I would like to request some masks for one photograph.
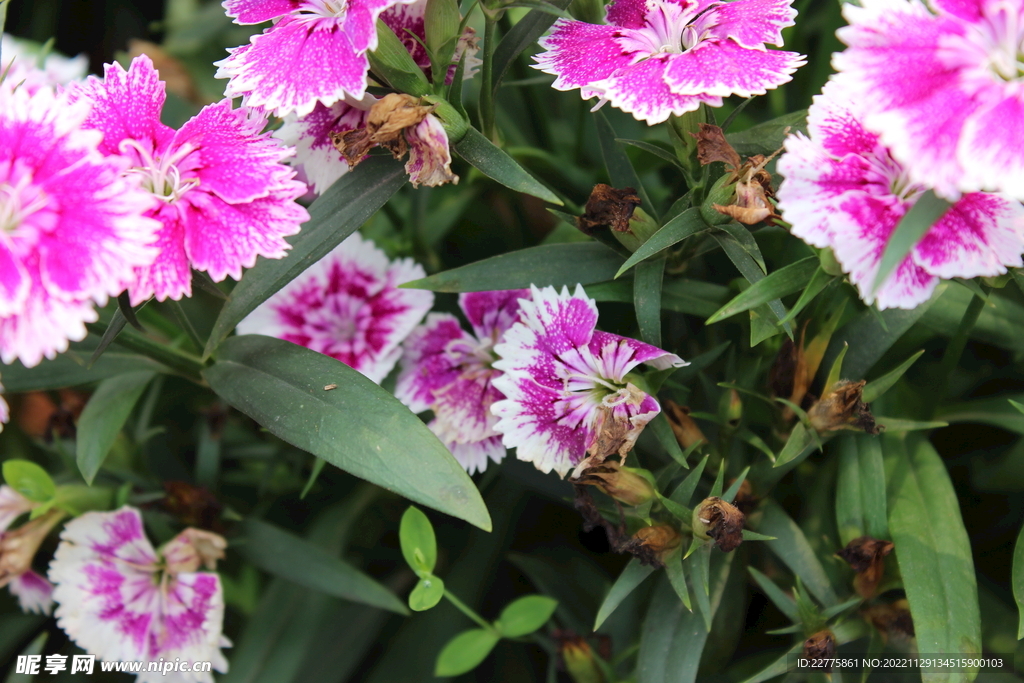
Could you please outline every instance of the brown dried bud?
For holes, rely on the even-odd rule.
[[[862,609],[861,613],[881,634],[884,642],[888,643],[890,639],[894,640],[898,643],[906,643],[916,635],[908,601],[904,598],[891,603],[878,603]]]
[[[853,382],[846,380],[839,380],[826,390],[824,394],[807,412],[811,425],[820,433],[845,429],[862,431],[876,436],[880,431],[870,411],[870,406],[862,401],[863,388],[867,383],[863,380]]]
[[[802,658],[813,661],[817,661],[833,659],[836,653],[836,645],[834,636],[831,631],[826,629],[812,635],[804,641],[802,654]],[[820,670],[827,673],[832,671],[832,665],[826,662]]]
[[[704,539],[713,539],[720,549],[725,552],[729,552],[737,548],[742,542],[742,531],[745,520],[745,516],[738,508],[718,497],[709,497],[700,503],[694,510],[692,517],[691,524],[694,534],[698,537]]]
[[[165,561],[167,571],[172,574],[197,571],[200,566],[204,566],[208,570],[215,570],[217,561],[224,559],[227,542],[222,536],[211,532],[193,528],[189,528],[184,530],[161,548],[160,553]]]
[[[669,552],[680,546],[682,538],[679,532],[671,526],[665,525],[654,525],[656,526],[643,527],[636,531],[632,538],[629,551],[640,559],[642,564],[652,564],[658,567],[664,566],[663,558]]]
[[[606,683],[606,679],[595,659],[595,655],[589,644],[583,637],[567,632],[556,632],[557,647],[567,670],[574,683]]]
[[[165,511],[175,517],[185,525],[218,531],[223,530],[220,518],[223,507],[214,494],[204,487],[195,485],[182,481],[166,481],[163,486],[167,495],[161,500],[161,505]]]
[[[841,558],[846,561],[857,574],[854,583],[855,590],[862,598],[869,598],[873,596],[884,572],[884,559],[893,549],[893,543],[864,536],[851,540],[845,548],[835,553]]]
[[[67,514],[61,510],[53,509],[11,531],[7,531],[0,535],[0,587],[6,586],[11,580],[29,570],[36,552],[50,530]]]
[[[687,449],[697,443],[708,442],[706,438],[699,427],[693,419],[689,417],[690,409],[686,406],[681,406],[670,399],[664,402],[664,410],[675,437],[683,449]]]
[[[384,147],[389,150],[396,159],[403,157],[408,152],[408,144],[404,131],[418,125],[428,115],[434,111],[435,106],[421,104],[421,99],[405,94],[391,93],[374,103],[369,112],[364,128],[341,133],[331,132],[332,143],[345,159],[350,167],[354,167],[363,160],[370,149],[377,145]]]
[[[735,202],[728,205],[723,205],[712,202],[713,209],[744,224],[751,225],[770,219],[780,218],[769,198],[774,197],[770,174],[763,169],[782,149],[768,157],[758,155],[748,158],[747,162],[741,163],[740,156],[727,141],[721,128],[707,124],[700,124],[700,129],[697,135],[697,153],[699,162],[704,165],[719,161],[725,163],[729,170],[730,183],[735,182]]]
[[[600,489],[619,502],[634,506],[643,504],[652,499],[657,493],[652,484],[635,470],[628,467],[622,467],[616,460],[609,460],[602,465],[585,469],[573,483],[590,484]]]
[[[733,504],[746,516],[750,514],[756,507],[761,500],[754,494],[752,485],[749,479],[744,479],[737,492]],[[735,479],[729,482],[730,487]]]
[[[577,226],[584,234],[591,235],[600,227],[607,226],[618,232],[628,232],[630,228],[629,222],[636,208],[640,205],[641,201],[634,188],[630,187],[617,189],[605,184],[596,184],[585,206],[585,213],[577,218]]]
[[[720,127],[705,123],[700,123],[698,133],[693,136],[697,141],[697,158],[701,165],[706,165],[718,161],[723,162],[729,171],[736,172],[742,164],[740,156],[726,139],[723,131]]]

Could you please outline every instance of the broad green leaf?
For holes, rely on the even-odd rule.
[[[927,440],[918,436],[898,437],[887,435],[882,438],[888,487],[889,527],[913,620],[918,651],[944,655],[980,656],[981,651],[981,629],[977,588],[970,541],[962,520],[958,498],[942,460]],[[957,682],[971,680],[973,675],[963,672],[946,673],[922,672],[924,683]]]
[[[617,278],[641,261],[649,258],[691,236],[710,229],[701,217],[699,208],[691,208],[667,222],[631,255],[621,266],[615,276]]]
[[[929,190],[919,196],[915,203],[899,222],[887,240],[872,287],[875,292],[918,243],[925,234],[946,212],[952,204],[947,200],[937,196],[933,190]]]
[[[408,613],[404,605],[394,594],[365,574],[308,541],[278,527],[254,518],[248,518],[241,524],[245,542],[234,546],[246,559],[267,572],[295,583],[324,593],[403,614]]]
[[[1018,640],[1024,638],[1024,526],[1022,526],[1018,536],[1014,550],[1012,573],[1012,589],[1018,609],[1019,617],[1019,623],[1017,636]]]
[[[91,485],[127,419],[146,387],[157,374],[151,371],[141,371],[116,376],[100,382],[82,412],[77,425],[76,448],[77,465],[85,481]]]
[[[419,579],[409,596],[408,600],[409,608],[414,611],[424,611],[432,608],[438,604],[444,595],[445,587],[443,581],[438,577],[431,574],[427,574]]]
[[[551,203],[558,205],[564,204],[555,194],[531,175],[510,156],[492,143],[482,134],[474,128],[470,128],[464,137],[453,145],[454,149],[462,158],[487,176],[513,190],[534,196]]]
[[[664,558],[666,574],[676,594],[688,610],[692,610],[692,604],[688,586],[684,567],[682,546],[680,546],[667,554]]]
[[[367,57],[374,72],[382,76],[397,90],[418,97],[429,95],[432,90],[423,71],[416,63],[402,41],[386,23],[378,19],[376,25],[377,47],[367,53]]]
[[[727,139],[741,157],[748,157],[757,154],[770,155],[780,148],[788,135],[798,131],[807,133],[806,119],[807,115],[807,110],[798,110],[739,132],[726,135]]]
[[[845,434],[836,438],[834,442],[839,458],[839,465],[836,488],[836,519],[841,543],[845,547],[851,540],[865,535],[878,539],[888,539],[885,493],[885,474],[879,437]]]
[[[707,320],[707,324],[711,324],[801,290],[807,285],[818,268],[818,261],[816,257],[808,257],[780,269],[766,276],[741,293],[720,309]]]
[[[1024,435],[1024,415],[1014,407],[1011,401],[1024,401],[1024,394],[1012,394],[1012,399],[1005,395],[989,398],[977,399],[945,406],[939,408],[935,417],[949,423],[980,423],[994,426]],[[6,374],[4,380],[6,384]]]
[[[399,538],[402,553],[408,565],[417,573],[432,573],[436,565],[437,553],[435,534],[431,522],[423,512],[414,506],[410,506],[404,513],[400,523]]]
[[[90,366],[89,361],[92,348],[79,348],[72,344],[72,349],[51,360],[44,360],[34,368],[25,368],[19,360],[2,368],[2,381],[6,391],[12,393],[50,390],[87,384],[122,374],[147,370],[157,372],[170,373],[171,371],[163,365],[146,357],[118,350],[108,350]],[[97,337],[89,337],[91,342]]]
[[[642,202],[641,207],[647,214],[658,220],[658,214],[629,159],[625,151],[617,141],[615,132],[603,111],[598,110],[595,115],[595,121],[601,154],[612,186],[619,189],[630,187],[635,189]]]
[[[507,253],[433,275],[423,279],[404,284],[403,288],[428,289],[437,292],[467,292],[527,288],[532,284],[538,287],[551,286],[557,287],[583,285],[610,280],[621,262],[621,257],[605,246],[596,242],[543,245]]]
[[[497,633],[491,630],[481,629],[472,629],[463,632],[454,637],[441,651],[437,659],[434,675],[438,677],[458,676],[474,669],[490,654],[499,639]]]
[[[661,347],[661,307],[662,282],[665,266],[665,258],[659,258],[641,263],[636,270],[633,286],[634,290],[634,306],[641,339],[645,342],[657,347]]]
[[[618,578],[611,588],[601,605],[594,623],[593,630],[597,631],[605,621],[631,592],[655,571],[653,566],[641,564],[637,558],[632,558],[622,571]]]
[[[28,460],[16,459],[3,461],[2,470],[3,477],[6,484],[31,501],[45,503],[52,500],[56,493],[56,487],[51,477],[42,467]]]
[[[287,239],[292,247],[284,259],[258,259],[256,265],[247,271],[240,282],[235,286],[220,312],[211,332],[203,356],[208,357],[244,317],[285,285],[327,254],[372,216],[408,180],[403,164],[389,157],[370,157],[352,171],[343,176],[309,206],[310,220],[303,225],[300,233]]]
[[[778,609],[793,622],[799,622],[800,618],[798,609],[796,603],[792,597],[781,589],[770,579],[754,567],[750,566],[748,570],[752,577],[765,594]]]
[[[774,462],[772,466],[778,468],[812,452],[817,446],[817,441],[814,436],[802,422],[796,422],[786,443]]]
[[[487,531],[491,528],[490,516],[472,480],[433,433],[392,395],[340,361],[289,342],[260,335],[242,335],[224,342],[216,362],[202,373],[215,393],[282,439],[349,472],[424,505],[465,520]],[[324,391],[326,384],[338,384],[335,390]]]
[[[539,629],[550,619],[558,605],[558,601],[542,595],[527,595],[516,600],[505,607],[494,624],[503,637],[512,638],[528,635]]]
[[[898,367],[882,376],[866,384],[862,393],[862,398],[864,402],[871,403],[882,395],[898,381],[905,373],[923,354],[923,348],[898,366]]]
[[[521,19],[504,35],[494,51],[493,62],[493,75],[494,91],[496,92],[506,72],[516,58],[525,50],[535,43],[554,22],[557,18],[550,13],[539,9],[533,9]],[[571,0],[555,0],[550,3],[553,7],[563,10],[569,6]]]
[[[773,536],[777,539],[765,542],[772,552],[796,574],[811,593],[826,607],[837,604],[839,600],[829,580],[828,576],[800,528],[776,502],[769,500],[763,506],[763,514],[756,531]]]

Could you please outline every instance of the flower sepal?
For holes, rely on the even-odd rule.
[[[383,78],[395,89],[410,95],[421,97],[431,94],[432,88],[423,71],[416,63],[406,47],[390,27],[383,21],[378,19],[376,25],[378,45],[375,50],[368,51],[367,55],[372,71]]]
[[[599,465],[585,469],[578,477],[571,482],[593,485],[614,499],[627,505],[636,507],[652,501],[657,495],[656,485],[652,473],[645,469],[624,467],[614,460],[608,460]]]

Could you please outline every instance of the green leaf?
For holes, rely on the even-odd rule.
[[[413,59],[410,53],[401,40],[387,24],[378,18],[376,25],[377,48],[367,53],[372,70],[379,75],[383,76],[394,89],[418,97],[427,96],[431,91],[430,85],[424,73]]]
[[[3,461],[2,472],[5,482],[24,497],[34,502],[45,503],[51,501],[56,493],[56,487],[51,477],[42,467],[28,460],[16,459]]]
[[[606,620],[630,593],[655,571],[653,566],[641,564],[639,560],[633,557],[622,571],[605,598],[599,609],[592,630],[597,631]]]
[[[940,407],[937,413],[936,417],[948,423],[959,423],[964,422],[986,424],[1024,435],[1024,416],[1012,405],[1011,400],[1004,395],[990,398],[978,399]],[[1015,399],[1024,401],[1024,394],[1013,394]],[[6,384],[6,374],[4,380]]]
[[[510,156],[492,143],[482,134],[474,128],[470,128],[464,137],[454,144],[454,149],[462,158],[487,176],[513,190],[534,196],[551,203],[558,205],[564,204],[555,194],[526,171]]]
[[[542,595],[527,595],[516,600],[505,607],[494,625],[504,638],[513,638],[527,635],[538,630],[550,619],[558,605],[558,601]]]
[[[670,499],[674,502],[680,505],[688,506],[692,495],[696,488],[705,467],[710,456],[705,455],[700,462],[679,485],[671,494]]]
[[[658,220],[658,215],[626,153],[617,141],[617,137],[604,112],[600,110],[594,114],[601,154],[612,186],[619,189],[630,187],[635,189],[642,202],[641,207],[647,214]]]
[[[747,466],[729,487],[721,496],[722,499],[730,503],[734,501],[739,490],[745,480],[748,473],[751,467]]]
[[[824,385],[826,391],[840,380],[842,376],[842,367],[843,361],[850,347],[844,345],[844,346],[833,361]]]
[[[44,630],[34,637],[30,643],[22,650],[19,656],[40,656],[51,632]],[[3,683],[33,683],[36,679],[36,675],[21,673],[17,673],[16,667],[10,667],[8,674]],[[40,663],[40,673],[45,672],[45,658]],[[5,6],[0,8],[5,11]]]
[[[443,581],[438,577],[431,574],[427,574],[419,579],[409,596],[408,600],[409,608],[414,611],[424,611],[432,608],[438,604],[444,595],[445,589]]]
[[[107,327],[93,353],[89,362],[90,366],[98,360],[125,327],[128,321],[120,307],[115,310]]]
[[[493,630],[479,629],[472,629],[460,633],[448,642],[438,655],[434,675],[438,677],[447,677],[460,675],[476,668],[490,653],[500,638]]]
[[[408,613],[401,601],[391,592],[368,576],[319,547],[278,527],[254,518],[248,518],[241,524],[245,542],[233,546],[250,562],[271,574],[320,592],[403,614]]]
[[[1014,550],[1012,572],[1012,588],[1015,600],[1018,608],[1019,618],[1018,632],[1017,636],[1018,640],[1024,638],[1024,526],[1023,525],[1018,536]]]
[[[80,349],[72,344],[72,349],[51,360],[44,359],[33,368],[26,368],[18,361],[3,367],[2,374],[3,385],[8,393],[19,393],[35,391],[44,391],[87,384],[109,378],[115,375],[146,370],[167,373],[171,372],[166,366],[139,355],[120,351],[108,351],[89,366],[89,358],[93,349]],[[89,341],[97,339],[91,336]]]
[[[766,277],[764,273],[765,267],[756,243],[745,228],[736,228],[731,232],[724,230],[731,224],[726,224],[711,232],[712,237],[721,245],[726,254],[746,280],[753,285]],[[780,300],[776,299],[765,305],[775,318],[781,321],[786,316],[786,311]],[[741,241],[736,236],[745,234],[753,245]],[[787,322],[784,326],[788,335],[792,336],[792,328]]]
[[[204,358],[209,356],[243,318],[285,285],[327,254],[372,216],[408,180],[403,164],[389,157],[372,157],[360,163],[357,168],[341,177],[309,207],[310,218],[298,235],[288,238],[292,248],[283,259],[258,259],[256,265],[246,272],[225,303],[213,327],[204,352]]]
[[[691,236],[711,229],[701,217],[699,208],[694,207],[685,211],[666,223],[635,251],[621,266],[613,277],[619,277],[637,264]]]
[[[657,347],[661,347],[661,304],[662,282],[666,262],[664,258],[642,262],[637,268],[633,284],[634,294],[634,306],[641,339],[645,342]]]
[[[790,322],[795,319],[804,308],[827,287],[838,279],[828,274],[819,266],[796,302],[781,322]]]
[[[769,500],[763,506],[764,512],[756,531],[776,537],[775,541],[767,541],[766,544],[778,558],[782,560],[803,582],[807,588],[826,608],[839,603],[838,598],[828,576],[800,528],[776,502]]]
[[[157,374],[151,371],[141,371],[116,376],[100,382],[82,412],[77,425],[76,450],[77,465],[86,483],[91,484],[133,409],[147,386]]]
[[[616,138],[614,142],[630,145],[641,149],[670,163],[675,166],[682,168],[678,159],[672,152],[657,145],[643,141],[620,138]]]
[[[410,506],[403,515],[400,525],[399,536],[402,553],[408,565],[417,573],[432,573],[436,565],[437,553],[435,534],[431,522],[423,512],[414,506]]]
[[[710,324],[717,322],[801,290],[807,285],[819,267],[817,257],[808,257],[773,272],[749,287],[712,315],[706,322]]]
[[[226,401],[282,439],[342,469],[415,501],[490,531],[490,516],[473,482],[444,445],[426,426],[391,394],[340,361],[289,342],[260,335],[242,335],[224,342],[215,363],[202,373],[212,389]],[[339,386],[326,392],[323,387],[330,382]]]
[[[404,284],[402,288],[427,289],[437,292],[465,292],[528,288],[531,284],[539,287],[552,286],[556,287],[582,285],[610,280],[622,258],[599,242],[542,245],[500,255]]]
[[[688,610],[692,610],[692,605],[684,567],[682,546],[680,546],[669,553],[664,559],[667,577],[678,597]]]
[[[835,442],[839,457],[839,466],[836,489],[836,508],[837,526],[841,542],[844,546],[854,539],[865,535],[878,539],[889,538],[887,520],[885,490],[885,475],[880,441],[876,436],[845,434],[836,438]]]
[[[765,594],[778,609],[793,622],[799,622],[800,618],[798,608],[794,599],[780,588],[770,579],[758,570],[751,566],[748,571]]]
[[[918,199],[897,225],[887,240],[872,287],[873,292],[877,290],[917,244],[931,227],[945,214],[952,204],[947,200],[937,196],[933,190],[926,190]]]
[[[739,132],[726,135],[727,139],[741,157],[748,157],[757,154],[769,155],[778,150],[783,144],[787,136],[795,132],[807,132],[806,118],[808,110],[798,110]]]
[[[923,354],[923,349],[913,355],[893,370],[878,378],[867,383],[863,389],[862,398],[865,403],[871,403],[882,395],[898,381],[905,373]]]
[[[667,419],[663,413],[659,413],[647,426],[655,436],[661,445],[672,458],[678,463],[685,468],[689,468],[682,450]]]
[[[493,74],[494,92],[496,92],[506,72],[517,57],[525,50],[535,43],[555,21],[556,17],[548,12],[538,9],[533,9],[515,24],[503,37],[495,49],[493,59]],[[550,3],[553,7],[564,10],[569,6],[571,0],[555,0]]]
[[[776,469],[807,455],[817,447],[818,443],[813,433],[807,429],[803,422],[797,422],[794,426],[786,443],[773,464]]]
[[[882,436],[888,486],[889,528],[912,617],[919,651],[938,655],[953,654],[977,657],[981,651],[981,629],[977,587],[970,541],[961,517],[959,501],[942,460],[927,440],[918,436],[898,437]],[[969,680],[972,676],[966,673],[933,673],[923,673],[925,683]]]
[[[895,433],[896,432],[918,431],[935,429],[948,426],[949,423],[945,421],[918,421],[893,418],[882,416],[875,416],[875,422],[886,431]]]
[[[428,49],[435,53],[453,38],[458,39],[459,27],[461,17],[457,3],[453,0],[427,0],[424,18],[425,41]],[[447,63],[444,68],[447,72]],[[451,55],[447,58],[450,62]]]

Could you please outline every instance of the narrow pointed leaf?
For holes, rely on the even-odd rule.
[[[638,559],[633,558],[625,567],[609,591],[599,609],[592,630],[597,631],[605,621],[631,592],[655,571],[653,566],[641,564]]]
[[[672,152],[654,144],[638,140],[625,139],[617,137],[616,142],[633,146],[648,152],[678,167],[680,164],[678,160]]]
[[[872,289],[877,290],[924,236],[927,232],[946,212],[952,204],[948,200],[938,197],[931,189],[921,195],[896,226],[886,243]]]
[[[108,325],[90,359],[89,364],[91,367],[99,359],[124,328],[128,322],[120,307],[114,311],[114,312]]]
[[[453,145],[456,153],[487,176],[513,190],[534,196],[551,203],[558,205],[564,204],[554,193],[526,171],[510,156],[492,143],[482,134],[474,128],[470,128],[464,137]]]
[[[291,249],[283,259],[259,259],[254,267],[246,272],[225,303],[213,327],[203,355],[208,357],[244,317],[285,285],[327,254],[372,216],[407,180],[403,164],[389,157],[373,157],[364,161],[353,171],[344,175],[316,200],[309,208],[310,219],[298,234],[288,239]]]
[[[745,290],[720,309],[707,320],[708,325],[759,306],[801,290],[808,284],[818,268],[818,260],[814,257],[808,257],[771,273]]]
[[[770,579],[758,570],[751,566],[748,571],[765,594],[780,611],[792,621],[799,621],[799,612],[796,604],[792,597],[786,593],[780,588]]]
[[[472,480],[433,433],[392,395],[340,361],[286,341],[260,335],[242,335],[224,342],[216,362],[202,373],[215,393],[282,439],[358,476],[424,505],[469,522],[488,531],[491,527],[490,516]],[[335,390],[323,391],[326,383],[338,384]]]
[[[828,274],[819,266],[798,299],[781,322],[789,322],[796,318],[813,299],[832,283],[838,279]]]
[[[797,422],[794,426],[786,443],[773,464],[773,467],[781,467],[812,451],[816,444],[815,439],[802,422]]]
[[[647,426],[655,436],[661,445],[672,458],[683,467],[689,469],[685,456],[675,436],[667,419],[663,413],[659,413]]]
[[[678,597],[688,610],[692,610],[692,605],[683,562],[683,556],[682,547],[675,549],[664,558],[667,577]]]
[[[661,347],[661,306],[662,282],[665,266],[665,258],[659,258],[641,263],[636,270],[634,281],[634,306],[641,339],[645,342],[657,347]]]
[[[82,412],[77,425],[76,450],[77,465],[85,481],[90,485],[103,463],[127,419],[146,387],[157,374],[151,371],[142,371],[116,376],[100,382]]]
[[[747,466],[740,474],[730,486],[722,495],[722,499],[728,502],[733,502],[751,467]]]
[[[641,207],[647,214],[658,220],[658,215],[631,162],[625,151],[617,140],[615,132],[603,111],[598,111],[595,115],[595,120],[601,153],[612,186],[619,189],[630,187],[635,189],[642,202]]]
[[[764,514],[756,530],[761,533],[774,536],[777,540],[765,542],[775,555],[787,565],[803,582],[806,587],[824,606],[828,607],[838,603],[838,598],[828,576],[800,528],[786,513],[783,509],[772,501],[768,501],[764,506]]]
[[[376,49],[368,52],[367,56],[374,72],[382,76],[396,89],[414,96],[421,97],[429,94],[431,90],[425,75],[416,63],[402,41],[386,23],[378,18],[376,28],[378,43]]]
[[[882,395],[898,381],[905,373],[923,354],[924,350],[922,349],[909,358],[892,371],[866,384],[863,390],[862,397],[863,401],[867,403],[871,403]]]
[[[710,456],[705,455],[700,462],[679,485],[673,492],[670,497],[672,501],[681,505],[689,506],[690,500],[700,480],[701,476]]]
[[[691,236],[711,229],[701,217],[699,208],[690,208],[666,223],[635,251],[621,266],[615,276],[617,278],[639,263],[665,250]]]

